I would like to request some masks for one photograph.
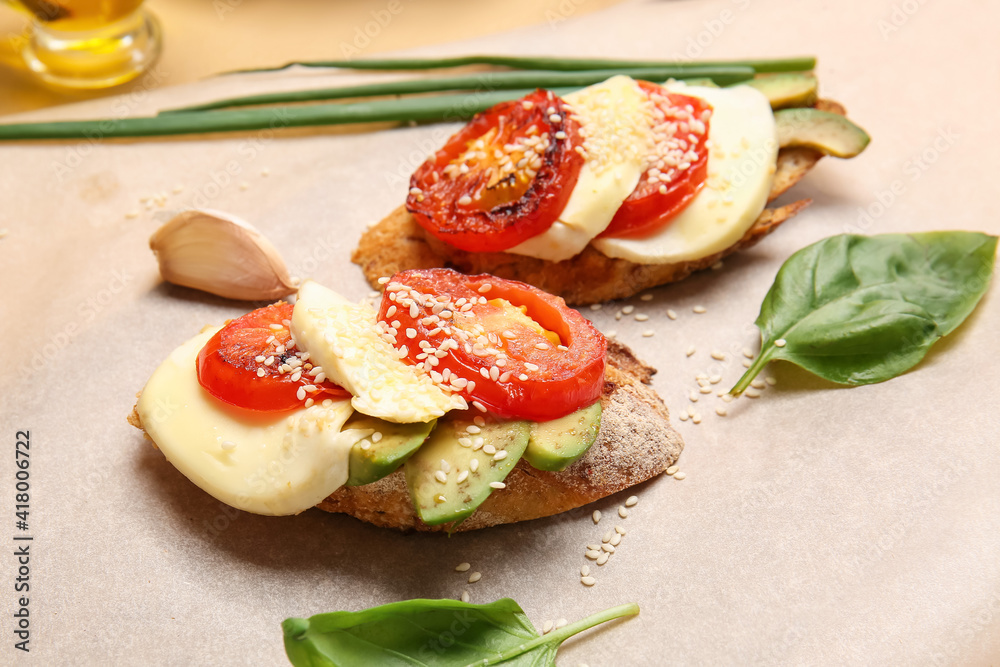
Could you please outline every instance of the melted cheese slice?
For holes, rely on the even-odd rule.
[[[588,243],[608,226],[622,203],[636,187],[644,171],[645,160],[654,146],[647,99],[633,79],[620,75],[564,96],[581,124],[588,156],[564,210],[548,230],[506,251],[552,261],[560,261],[571,258],[583,250]]]
[[[629,239],[602,238],[593,240],[594,247],[609,257],[625,259],[640,264],[675,263],[695,260],[714,254],[736,243],[752,225],[765,206],[774,176],[778,146],[773,114],[767,99],[762,93],[748,86],[721,88],[688,86],[680,82],[670,82],[663,87],[671,91],[701,97],[714,107],[709,129],[708,176],[704,187],[686,208],[664,227],[648,237]]]
[[[375,331],[376,313],[369,305],[352,303],[335,292],[312,281],[307,281],[300,287],[291,320],[291,330],[298,348],[309,353],[311,363],[320,365],[330,380],[350,391],[353,396],[351,403],[358,412],[397,423],[426,422],[442,416],[450,410],[469,408],[462,396],[448,394],[438,387],[426,373],[401,361],[395,348]]]
[[[277,414],[259,413],[230,406],[216,399],[201,387],[197,379],[196,360],[199,351],[218,329],[212,328],[191,339],[175,350],[152,375],[142,392],[137,408],[144,429],[171,463],[197,486],[224,503],[245,511],[267,515],[296,514],[316,505],[347,481],[350,450],[367,432],[340,429],[353,411],[348,400],[331,401],[294,411]]]

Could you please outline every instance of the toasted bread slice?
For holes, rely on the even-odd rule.
[[[754,244],[811,203],[808,199],[775,208],[766,208],[738,242],[718,253],[692,261],[672,264],[639,264],[623,259],[609,258],[589,245],[572,259],[556,262],[502,252],[474,253],[449,246],[423,230],[402,205],[365,232],[352,256],[352,261],[361,266],[366,278],[374,288],[379,289],[378,279],[406,269],[449,267],[470,274],[487,273],[528,283],[545,291],[561,296],[571,305],[592,303],[631,296],[645,289],[683,279],[696,270],[708,268],[725,256]],[[798,147],[781,149],[778,154],[775,176],[767,202],[772,202],[803,178],[822,156],[818,150]],[[846,115],[844,108],[836,102],[820,99],[815,106],[823,110]]]
[[[493,493],[474,514],[456,528],[461,531],[549,516],[576,508],[645,481],[663,472],[678,459],[683,447],[681,436],[671,427],[666,406],[648,384],[655,370],[638,360],[626,346],[609,339],[602,405],[603,410],[598,438],[582,459],[560,473],[535,470],[522,459],[506,479],[507,488]],[[440,531],[449,529],[448,525],[431,527],[422,523],[414,512],[402,470],[398,470],[378,482],[362,486],[341,488],[317,506],[325,511],[345,513],[378,526],[403,530]],[[127,421],[142,430],[142,422],[134,408]]]

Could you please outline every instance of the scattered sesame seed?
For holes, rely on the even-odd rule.
[[[583,565],[580,571],[581,577],[588,576],[589,576],[590,570],[589,566],[587,565]]]
[[[765,382],[769,385],[773,386],[777,384],[777,379],[772,376],[768,376],[765,378]]]
[[[631,314],[634,310],[634,306],[632,305],[625,305],[621,310],[622,313],[628,315],[626,314]]]
[[[477,291],[481,294],[485,294],[491,290],[493,285],[489,283],[485,283],[479,287]]]
[[[749,398],[759,398],[761,395],[759,391],[753,388],[749,388],[744,391],[744,395]]]
[[[600,548],[600,544],[593,544],[591,545],[587,545],[587,550],[590,551],[595,551],[599,552],[601,550]]]
[[[686,478],[686,473],[682,472],[678,472],[673,475],[674,479],[678,480],[678,481],[682,480]]]
[[[559,618],[555,623],[555,628],[558,629],[568,624],[568,620],[564,618]]]
[[[221,449],[225,451],[230,451],[236,448],[236,443],[228,440],[224,440],[221,444]]]
[[[465,481],[468,477],[470,471],[464,470],[457,475],[456,482],[460,484],[461,483]]]
[[[596,579],[591,576],[586,576],[581,578],[581,583],[586,586],[591,587],[596,584]]]
[[[614,535],[613,530],[609,529],[605,534],[602,539],[602,543],[607,543],[611,540],[613,533]]]
[[[720,361],[725,360],[725,353],[718,350],[713,350],[710,356],[714,359]]]
[[[477,434],[481,433],[481,427],[475,424],[471,424],[466,427],[466,431],[471,434]]]
[[[601,553],[599,550],[587,550],[585,553],[585,557],[591,560],[595,560],[600,557]]]
[[[656,333],[652,330],[646,330],[642,332],[642,336],[645,337],[653,337]]]
[[[478,459],[474,458],[469,462],[469,467],[471,472],[476,472],[479,466],[479,462]]]
[[[680,421],[687,421],[689,417],[688,416],[686,412],[682,412],[679,416]]]
[[[239,188],[241,191],[245,191],[250,188],[250,184],[249,183],[244,181],[239,184]]]
[[[775,346],[780,348],[786,346],[787,342],[784,338],[779,338],[774,342]]]
[[[609,543],[606,543],[602,545],[602,550],[610,554],[615,552],[615,547]]]
[[[633,495],[628,498],[625,503],[626,508],[627,507],[631,507],[635,506],[638,502],[638,497]]]
[[[722,416],[726,416],[728,413],[727,408],[724,406],[718,406],[717,405],[716,410],[717,415]]]
[[[686,357],[690,357],[696,353],[696,349],[694,346],[690,346],[687,350],[686,353]]]
[[[497,450],[494,445],[490,444],[485,444],[482,448],[485,453],[491,456],[495,454]]]
[[[467,562],[464,562],[455,567],[455,572],[463,572],[467,571],[471,568],[471,564]]]
[[[482,573],[478,572],[474,572],[469,576],[468,581],[470,584],[478,582],[482,577]]]
[[[624,519],[628,517],[628,511],[624,506],[620,506],[618,509],[618,513],[620,517]]]
[[[472,403],[475,408],[481,412],[486,412],[487,410],[485,406],[480,402],[475,399]],[[468,390],[471,392],[473,389],[474,385],[471,381],[468,386]]]
[[[668,309],[667,314],[668,318],[672,320],[676,320],[678,316],[677,315],[676,311],[672,309]]]
[[[616,547],[620,544],[622,537],[622,535],[616,532],[609,543],[613,546]]]
[[[495,489],[502,489],[506,488],[506,487],[505,483],[501,482],[496,482],[496,481],[490,483],[490,487],[494,488]]]
[[[750,360],[746,359],[742,362],[743,367],[748,368],[752,365]]]
[[[554,621],[548,620],[544,622],[542,634],[547,634],[552,630],[554,626]]]
[[[671,465],[673,466],[668,467],[666,471],[667,476],[668,475],[673,475],[679,470],[679,466],[675,465]]]
[[[134,209],[129,211],[124,215],[128,219],[133,219],[139,217],[139,211]],[[5,232],[2,236],[6,236]],[[6,232],[6,229],[1,231]]]
[[[722,377],[721,375],[712,375],[709,379],[710,384],[717,384],[721,381]]]
[[[447,482],[447,476],[445,472],[439,470],[434,473],[435,478],[439,483],[446,484]]]
[[[605,552],[600,555],[596,561],[597,566],[602,566],[607,563],[607,562],[610,557],[610,553]]]
[[[493,459],[496,461],[500,461],[508,457],[508,452],[504,450],[500,450],[494,455]]]
[[[757,389],[762,389],[766,388],[767,384],[764,380],[759,379],[755,379],[751,382],[751,386]]]
[[[599,510],[595,510],[592,515],[592,520],[595,525],[599,523],[601,518],[602,514]]]
[[[468,591],[464,590],[462,593],[461,597],[461,601],[464,602],[468,603],[470,600],[470,596]]]
[[[713,393],[711,387],[706,384],[701,386],[700,385],[699,392],[702,394],[709,394]]]
[[[707,310],[704,306],[699,305],[695,305],[692,309],[693,312],[697,314],[702,314],[708,311]]]
[[[644,294],[640,296],[640,300],[645,301],[650,301],[654,298],[652,294]]]
[[[641,322],[649,320],[649,316],[645,314],[641,313],[634,315],[634,320]]]
[[[626,530],[622,527],[621,526],[617,526],[616,525],[615,530],[618,534],[623,536],[626,534]]]
[[[596,304],[592,304],[589,306],[590,310],[594,311],[598,311],[602,309],[603,305],[600,303],[594,303]]]
[[[746,347],[745,346],[742,350],[742,354],[749,359],[753,359],[755,355],[755,354],[750,348]]]
[[[734,396],[732,394],[726,393],[721,397],[724,402],[729,403],[733,401],[734,400]]]
[[[607,339],[608,338],[614,338],[618,335],[616,330],[609,330],[606,334]]]
[[[699,395],[697,391],[697,390],[692,389],[689,395],[689,399],[692,403],[696,403],[699,399]]]
[[[311,407],[315,402],[313,398],[307,398],[304,404],[306,408]]]

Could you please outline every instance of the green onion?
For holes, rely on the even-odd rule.
[[[515,69],[568,71],[606,69],[629,67],[666,67],[689,68],[720,67],[751,67],[757,72],[788,72],[807,71],[815,68],[816,58],[811,56],[776,59],[688,62],[648,60],[630,60],[587,58],[572,58],[533,56],[472,55],[467,56],[436,58],[418,58],[306,61],[291,62],[279,67],[239,70],[230,73],[277,71],[294,66],[337,68],[361,70],[415,70],[457,67],[469,65],[488,65],[509,67]]]
[[[616,75],[622,74],[641,79],[661,82],[671,78],[688,78],[709,79],[719,85],[729,85],[752,79],[755,69],[745,66],[707,67],[678,69],[674,67],[640,68],[635,67],[606,70],[566,71],[522,71],[486,72],[461,76],[383,82],[333,88],[242,96],[196,105],[167,110],[161,113],[204,111],[231,107],[316,101],[365,97],[465,90],[497,90],[583,86],[594,84]]]
[[[456,121],[463,120],[500,102],[518,98],[530,93],[533,89],[382,100],[355,103],[314,105],[168,114],[153,117],[12,124],[0,125],[0,141],[55,139],[92,139],[156,136],[275,129],[290,127],[317,126],[394,121]],[[556,88],[552,91],[561,96],[573,90]]]

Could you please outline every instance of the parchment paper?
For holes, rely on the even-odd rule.
[[[39,664],[282,664],[281,619],[423,596],[459,596],[467,587],[474,602],[514,596],[537,625],[634,600],[642,615],[567,643],[561,664],[907,664],[995,664],[1000,651],[1000,493],[997,484],[999,296],[995,285],[970,320],[903,377],[876,386],[837,388],[784,364],[767,371],[778,380],[760,399],[739,399],[719,418],[714,395],[700,398],[701,425],[674,420],[687,442],[680,464],[688,479],[660,478],[635,490],[641,501],[624,522],[614,515],[627,493],[560,517],[451,537],[398,534],[314,510],[289,518],[258,517],[229,510],[184,479],[125,421],[136,392],[167,353],[202,327],[242,313],[247,306],[161,284],[146,240],[159,223],[184,206],[209,206],[243,216],[273,240],[298,275],[313,277],[356,299],[370,291],[348,256],[363,229],[403,201],[408,173],[453,128],[432,126],[368,133],[334,130],[144,141],[0,145],[0,283],[3,289],[0,493],[2,553],[0,660]],[[675,415],[688,408],[696,372],[721,372],[730,386],[743,370],[738,350],[758,343],[752,321],[778,267],[797,248],[834,233],[960,229],[996,231],[998,69],[995,3],[718,1],[714,2],[639,2],[574,20],[572,2],[547,25],[424,53],[524,52],[614,56],[723,58],[818,54],[822,94],[841,101],[874,138],[867,152],[853,161],[824,160],[794,192],[814,205],[756,247],[680,284],[653,290],[653,301],[630,300],[650,321],[614,320],[621,303],[585,313],[660,369],[654,384]],[[32,119],[134,114],[244,92],[373,78],[313,71],[233,77],[36,113]],[[31,430],[31,653],[13,649],[14,452],[16,430]],[[578,583],[584,548],[618,522],[629,532],[591,590]],[[464,560],[484,576],[473,586],[451,568]],[[139,198],[166,192],[165,206],[147,210]],[[721,365],[707,356],[713,348],[728,353]],[[592,508],[606,513],[599,527],[589,520]]]

